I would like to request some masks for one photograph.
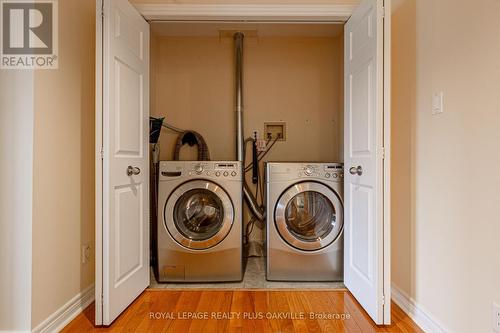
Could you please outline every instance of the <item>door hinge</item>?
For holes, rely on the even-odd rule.
[[[382,296],[381,304],[384,305],[385,305],[385,295]]]
[[[100,151],[100,156],[103,161],[104,158],[104,151],[102,147]]]
[[[385,147],[382,147],[381,150],[381,158],[384,159],[386,158],[386,154]]]

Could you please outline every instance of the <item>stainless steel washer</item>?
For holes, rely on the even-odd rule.
[[[301,281],[339,281],[343,279],[343,165],[338,163],[267,163],[266,168],[267,219],[266,270],[268,280]]]
[[[241,162],[199,162],[165,161],[160,163],[159,194],[159,209],[158,216],[164,218],[157,225],[158,248],[157,277],[160,282],[201,282],[238,281],[242,279],[242,210],[242,177]]]

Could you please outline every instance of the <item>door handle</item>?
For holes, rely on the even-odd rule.
[[[140,168],[136,167],[128,166],[127,169],[127,176],[138,175],[139,175],[141,171]]]
[[[356,166],[358,167],[351,167],[349,170],[350,174],[355,175],[361,176],[363,174],[363,170],[361,166]]]

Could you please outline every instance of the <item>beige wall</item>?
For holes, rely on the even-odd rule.
[[[412,123],[412,118],[415,113],[415,86],[416,74],[415,61],[416,53],[415,10],[416,0],[393,1],[392,30],[392,89],[391,94],[392,98],[391,157],[392,168],[391,183],[391,217],[392,221],[391,230],[391,236],[392,282],[400,288],[406,291],[411,290],[411,242],[412,238],[411,217],[411,206],[413,197],[411,186],[411,169],[412,155],[411,143],[413,131],[411,127]]]
[[[289,160],[324,161],[339,160],[340,122],[342,71],[342,42],[340,38],[263,37],[258,39],[252,38],[246,40],[244,63],[245,134],[250,137],[254,128],[262,135],[265,121],[285,121],[287,125],[287,141],[278,142],[268,156],[272,160]],[[233,44],[231,39],[220,40],[216,37],[158,37],[153,44],[152,114],[156,116],[166,116],[169,122],[179,127],[198,131],[205,137],[209,145],[213,160],[235,160],[235,142]],[[163,130],[161,138],[161,159],[172,159],[176,134]],[[180,154],[185,159],[194,156]]]
[[[393,57],[393,131],[393,171],[393,281],[451,332],[491,332],[491,302],[500,303],[500,253],[498,249],[500,230],[500,220],[497,207],[500,200],[500,174],[496,171],[500,162],[500,94],[500,68],[499,64],[500,48],[500,2],[493,0],[480,0],[473,3],[450,0],[394,0],[393,13],[394,24]],[[431,95],[443,90],[445,98],[443,115],[431,115]]]
[[[59,70],[37,70],[35,77],[34,148],[33,242],[32,305],[32,324],[34,328],[81,291],[92,284],[94,280],[94,258],[88,263],[82,266],[80,254],[81,245],[87,243],[94,246],[94,127],[95,1],[65,0],[59,2]]]

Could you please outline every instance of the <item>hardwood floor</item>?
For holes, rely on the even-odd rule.
[[[93,327],[94,305],[90,306],[61,332],[164,332],[195,333],[250,332],[254,333],[277,332],[423,332],[400,308],[392,303],[392,326],[377,327],[347,290],[320,291],[306,290],[284,290],[280,291],[264,290],[154,290],[148,289],[109,327]],[[199,318],[191,318],[194,314]]]

